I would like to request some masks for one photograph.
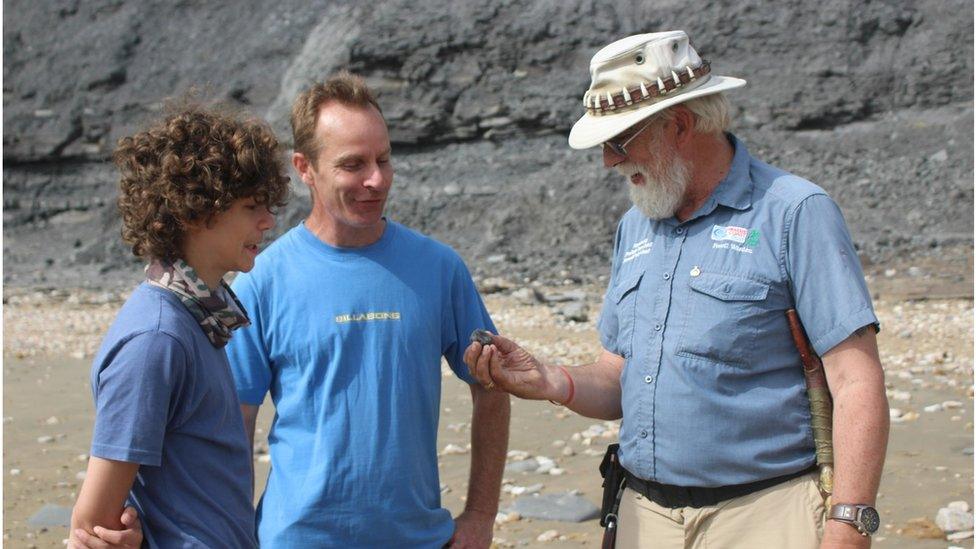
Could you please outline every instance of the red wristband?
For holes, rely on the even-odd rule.
[[[565,402],[562,403],[550,400],[550,402],[556,405],[563,406],[568,406],[573,399],[575,395],[575,385],[573,380],[571,376],[565,367],[561,366],[557,366],[563,373],[566,377],[569,383],[569,392]]]

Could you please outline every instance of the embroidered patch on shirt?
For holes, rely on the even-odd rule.
[[[754,248],[758,245],[761,234],[759,230],[733,226],[726,226],[714,225],[711,232],[711,239],[717,243],[713,244],[713,249],[730,249],[745,253],[752,253]]]
[[[646,238],[634,244],[630,250],[626,252],[623,259],[623,263],[626,263],[640,256],[648,254],[650,252],[653,243],[647,238]]]

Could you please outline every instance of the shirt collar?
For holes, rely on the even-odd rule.
[[[734,153],[730,168],[726,175],[701,206],[684,222],[679,222],[675,216],[658,221],[672,227],[692,222],[702,217],[709,215],[720,205],[740,210],[747,210],[752,204],[753,185],[751,177],[751,157],[745,145],[729,132],[725,134],[734,149]]]
[[[744,210],[750,207],[751,203],[753,187],[750,175],[750,156],[746,146],[733,135],[730,132],[727,136],[734,149],[734,156],[728,173],[712,193],[712,197],[717,204],[740,210]]]

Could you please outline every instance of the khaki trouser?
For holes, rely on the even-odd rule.
[[[824,502],[817,486],[817,473],[811,473],[750,494],[697,509],[689,507],[672,509],[658,505],[633,490],[627,489],[622,496],[619,512],[619,526],[616,549],[651,548],[716,549],[725,548],[817,549],[823,533]]]

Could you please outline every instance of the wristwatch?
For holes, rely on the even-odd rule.
[[[869,536],[874,534],[878,529],[880,525],[880,517],[876,509],[868,505],[858,504],[836,504],[831,507],[828,519],[848,523],[855,527],[862,536]]]

